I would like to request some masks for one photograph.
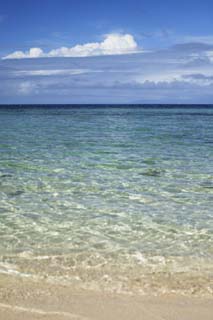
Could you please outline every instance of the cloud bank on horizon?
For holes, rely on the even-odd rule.
[[[189,42],[173,45],[167,48],[148,51],[141,48],[132,34],[111,33],[104,36],[103,41],[87,43],[70,47],[61,47],[45,52],[40,48],[32,48],[27,51],[16,51],[3,57],[0,61],[0,103],[133,103],[213,103],[213,43]]]
[[[51,50],[46,53],[40,48],[30,48],[29,51],[24,52],[22,51],[16,51],[2,58],[3,59],[16,59],[31,58],[54,57],[85,57],[89,56],[110,55],[124,54],[138,52],[139,50],[138,46],[134,38],[131,34],[119,34],[113,33],[105,35],[105,39],[101,42],[95,42],[83,44],[78,44],[72,47],[62,47],[55,49]]]
[[[108,35],[104,41],[94,45],[92,50],[88,50],[88,44],[80,46],[80,54],[76,56],[67,56],[67,54],[75,54],[75,47],[68,49],[68,53],[62,53],[60,49],[56,49],[56,53],[50,55],[50,51],[46,56],[40,56],[39,51],[31,51],[18,58],[15,56],[0,60],[0,103],[115,103],[213,103],[213,44],[199,43],[185,43],[171,46],[166,49],[148,51],[144,50],[140,51],[132,35]]]

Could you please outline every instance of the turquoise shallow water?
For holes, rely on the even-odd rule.
[[[0,107],[0,272],[33,277],[44,277],[54,281],[63,281],[72,285],[111,289],[145,291],[148,287],[156,290],[213,291],[213,108],[201,107],[170,108],[160,107],[88,107],[29,107]]]

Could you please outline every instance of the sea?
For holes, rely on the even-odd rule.
[[[0,274],[15,277],[22,277],[40,281],[59,283],[76,288],[128,293],[157,293],[178,292],[184,294],[213,295],[213,105],[0,105]]]

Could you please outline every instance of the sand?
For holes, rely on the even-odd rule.
[[[92,319],[97,320],[120,320],[134,320],[138,319],[149,320],[213,320],[213,297],[200,297],[186,296],[174,294],[154,295],[145,295],[143,296],[131,294],[124,294],[101,292],[90,290],[74,290],[69,286],[58,284],[52,284],[45,281],[41,282],[32,281],[27,278],[23,279],[16,277],[0,276],[0,319],[3,320],[47,320],[63,320],[67,319],[86,320]]]

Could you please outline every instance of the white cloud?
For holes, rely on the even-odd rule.
[[[94,71],[87,69],[42,69],[40,70],[30,70],[16,71],[13,73],[17,76],[22,76],[20,77],[27,76],[46,76],[65,75],[77,75],[92,72]]]
[[[16,51],[11,54],[7,55],[9,56],[3,57],[3,59],[15,59],[32,58],[38,58],[44,56],[43,50],[39,48],[32,48],[28,51],[24,52],[20,51]]]
[[[207,53],[207,56],[212,63],[213,61],[213,51],[207,51],[206,55]]]
[[[134,38],[131,34],[107,34],[102,42],[98,42],[88,43],[81,45],[79,44],[73,47],[67,48],[69,47],[63,47],[49,51],[48,53],[43,52],[43,50],[39,48],[32,48],[28,51],[25,52],[21,51],[16,51],[2,58],[5,59],[18,59],[29,58],[52,57],[81,57],[103,55],[111,55],[133,53],[139,51],[138,46]]]
[[[28,95],[35,91],[36,93],[37,91],[37,85],[34,83],[29,81],[25,81],[23,82],[18,84],[17,92],[21,95]]]

